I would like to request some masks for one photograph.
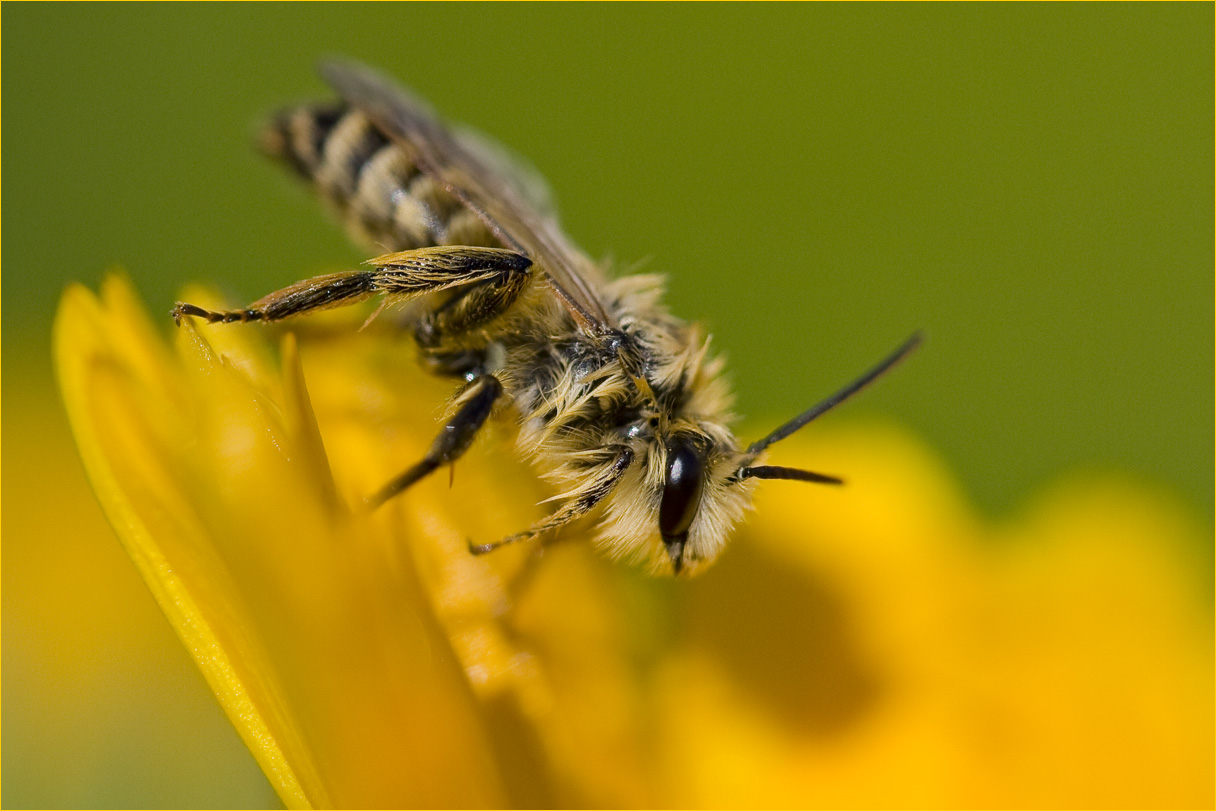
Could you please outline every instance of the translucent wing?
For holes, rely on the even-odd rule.
[[[426,104],[374,71],[359,64],[347,62],[328,62],[321,64],[321,75],[348,102],[409,151],[419,168],[442,184],[449,192],[480,217],[505,246],[529,256],[545,270],[552,288],[587,334],[606,337],[615,327],[587,277],[597,273],[590,260],[570,243],[558,226],[541,184],[524,170],[503,167],[503,161],[486,147],[483,138],[476,141],[466,134],[456,135],[439,122]]]
[[[491,137],[473,128],[463,126],[455,121],[446,125],[457,143],[481,161],[484,165],[497,171],[505,181],[509,182],[540,217],[550,219],[556,224],[560,219],[551,189],[539,171],[524,158]]]

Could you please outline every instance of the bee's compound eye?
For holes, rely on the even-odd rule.
[[[705,461],[703,452],[685,437],[675,437],[667,447],[667,470],[659,514],[659,530],[665,541],[683,540],[696,514],[704,483]]]

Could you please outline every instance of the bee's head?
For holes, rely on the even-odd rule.
[[[606,502],[606,513],[600,526],[599,543],[612,554],[646,564],[652,571],[689,574],[705,566],[719,555],[731,531],[748,507],[752,482],[735,479],[742,455],[730,430],[721,424],[681,420],[664,432],[634,438],[633,463],[622,472],[618,485]]]
[[[652,487],[659,492],[657,516],[659,534],[673,573],[679,575],[685,568],[692,570],[709,563],[720,553],[731,530],[750,504],[751,490],[755,479],[788,479],[840,485],[840,478],[798,469],[752,465],[759,453],[751,449],[739,451],[734,438],[724,427],[703,425],[675,433],[662,442],[662,465],[656,465]]]
[[[920,335],[914,335],[882,362],[845,387],[741,451],[733,434],[722,423],[684,417],[667,423],[653,433],[634,433],[635,451],[629,459],[641,461],[622,471],[620,485],[609,501],[606,520],[601,526],[601,542],[623,556],[638,554],[650,557],[652,567],[663,569],[669,560],[673,572],[691,571],[713,560],[721,551],[730,532],[750,504],[751,491],[756,479],[781,479],[824,484],[842,484],[841,478],[797,468],[756,464],[771,445],[787,437],[861,390],[910,353],[920,343]],[[656,519],[662,548],[653,540]]]
[[[752,482],[741,480],[737,475],[743,456],[731,431],[721,424],[703,423],[692,425],[686,424],[656,443],[648,477],[653,505],[657,503],[657,515],[652,511],[649,531],[653,534],[655,517],[663,552],[654,551],[670,562],[672,573],[692,572],[712,562],[721,552],[730,533],[750,505]]]

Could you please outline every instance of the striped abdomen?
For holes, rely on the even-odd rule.
[[[300,107],[278,114],[264,129],[261,140],[263,151],[286,162],[313,183],[319,194],[337,210],[355,241],[377,253],[440,245],[501,246],[480,220],[442,186],[419,170],[404,148],[391,140],[357,110],[338,105],[327,107]]]

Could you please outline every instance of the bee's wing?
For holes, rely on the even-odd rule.
[[[439,181],[448,191],[479,216],[504,245],[525,254],[545,268],[550,284],[586,334],[605,336],[615,327],[586,276],[597,273],[588,258],[569,241],[558,226],[540,182],[512,167],[508,167],[481,142],[473,142],[467,133],[457,137],[437,119],[428,106],[371,69],[351,62],[326,62],[321,65],[321,75],[348,102],[408,150],[420,169]]]
[[[550,219],[557,223],[560,218],[551,188],[537,169],[523,157],[490,136],[474,128],[451,122],[447,126],[455,141],[487,167],[497,171],[541,218]]]

